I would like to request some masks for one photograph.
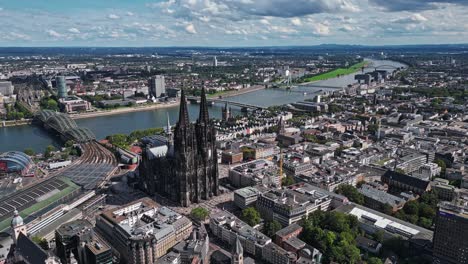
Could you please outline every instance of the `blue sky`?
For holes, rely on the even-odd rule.
[[[288,45],[314,45],[326,43],[377,45],[414,44],[468,43],[468,0],[163,0],[157,1],[137,0],[0,0],[0,46],[265,46]]]

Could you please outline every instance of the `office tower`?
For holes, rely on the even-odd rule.
[[[218,195],[219,190],[218,175],[216,142],[214,125],[209,119],[205,89],[202,89],[199,117],[195,124],[190,123],[188,112],[187,104],[184,91],[182,91],[179,116],[173,135],[173,141],[161,136],[158,144],[152,145],[147,145],[145,150],[142,155],[142,162],[140,166],[141,186],[147,193],[151,195],[158,193],[185,206],[207,200],[214,196]]]
[[[435,228],[433,244],[433,254],[436,259],[436,263],[443,263],[464,264],[468,264],[468,207],[465,205],[458,205],[453,203],[445,202],[440,204],[435,221]]]
[[[57,76],[56,79],[56,85],[58,98],[63,98],[67,97],[68,93],[67,89],[65,76]]]
[[[4,96],[9,96],[13,95],[14,91],[14,87],[10,81],[0,81],[0,94]]]
[[[165,83],[165,79],[163,75],[157,75],[148,80],[148,94],[150,98],[154,98],[152,97],[158,98],[166,94]]]

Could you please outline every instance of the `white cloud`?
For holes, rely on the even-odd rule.
[[[55,38],[59,38],[63,36],[63,35],[54,30],[52,30],[50,29],[45,32],[51,37]]]
[[[110,19],[118,19],[121,17],[115,14],[109,14],[108,17]]]
[[[353,26],[345,24],[346,25],[344,25],[339,29],[346,32],[350,32],[355,30],[356,28],[353,27]]]
[[[31,40],[31,36],[28,36],[30,35],[14,32],[10,32],[7,34],[3,35],[0,39],[3,39],[13,41],[17,40],[24,41]]]
[[[210,17],[204,16],[203,16],[199,18],[200,21],[205,22],[209,22],[211,20]]]
[[[154,45],[154,40],[160,40],[161,45],[178,45],[182,40],[194,45],[255,45],[265,45],[264,37],[273,45],[311,45],[323,43],[382,44],[431,43],[437,32],[437,41],[450,43],[466,41],[468,34],[468,5],[444,4],[443,8],[431,9],[421,9],[415,12],[401,11],[388,12],[372,4],[379,0],[295,0],[293,5],[290,0],[161,0],[149,0],[147,6],[152,8],[141,9],[137,12],[116,1],[110,10],[90,5],[87,9],[64,15],[54,10],[28,10],[4,9],[0,14],[0,38],[3,45],[14,45],[29,37],[32,43],[59,45]],[[414,2],[424,0],[380,0],[385,1]],[[25,35],[9,35],[11,31],[20,32]],[[357,5],[363,13],[355,13]],[[199,34],[191,38],[188,34]],[[30,21],[41,21],[36,24]],[[364,29],[365,25],[372,25]]]
[[[291,23],[295,26],[301,26],[302,24],[302,22],[300,18],[293,18],[292,20],[291,18]]]
[[[191,24],[186,25],[185,30],[187,32],[191,34],[197,34],[197,32],[194,25],[190,23]]]
[[[296,33],[297,31],[293,29],[287,27],[281,26],[271,26],[270,29],[276,32],[283,33]]]
[[[180,18],[189,18],[194,19],[200,16],[209,16],[227,19],[235,21],[246,19],[252,19],[256,17],[282,17],[286,18],[293,17],[304,16],[312,14],[345,12],[355,12],[360,11],[359,5],[354,2],[359,0],[295,0],[293,5],[290,0],[196,0],[169,0],[164,2],[149,4],[148,6],[158,10],[163,10],[163,13],[170,14]]]
[[[428,21],[428,19],[422,15],[418,13],[416,13],[409,16],[404,17],[393,20],[394,23],[408,24],[411,23],[420,23]]]
[[[1,6],[0,9],[0,11],[3,11],[4,10]]]
[[[312,25],[312,31],[314,35],[322,36],[326,36],[331,34],[330,30],[329,26],[328,26],[323,23],[317,23]]]
[[[77,34],[81,33],[79,29],[75,28],[70,28],[69,27],[68,32],[75,34]]]

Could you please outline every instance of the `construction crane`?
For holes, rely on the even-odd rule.
[[[283,170],[283,160],[282,149],[280,149],[280,153],[279,166],[279,184],[280,188],[282,188],[282,184]]]

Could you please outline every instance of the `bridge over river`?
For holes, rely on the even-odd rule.
[[[227,99],[219,98],[207,98],[208,103],[209,102],[216,103],[228,103],[226,104],[237,106],[244,110],[244,111],[250,109],[255,110],[257,109],[262,110],[267,108],[267,107],[255,105],[253,104],[243,103],[232,101]],[[189,102],[194,103],[200,103],[200,97],[192,96],[188,96],[187,99]]]

